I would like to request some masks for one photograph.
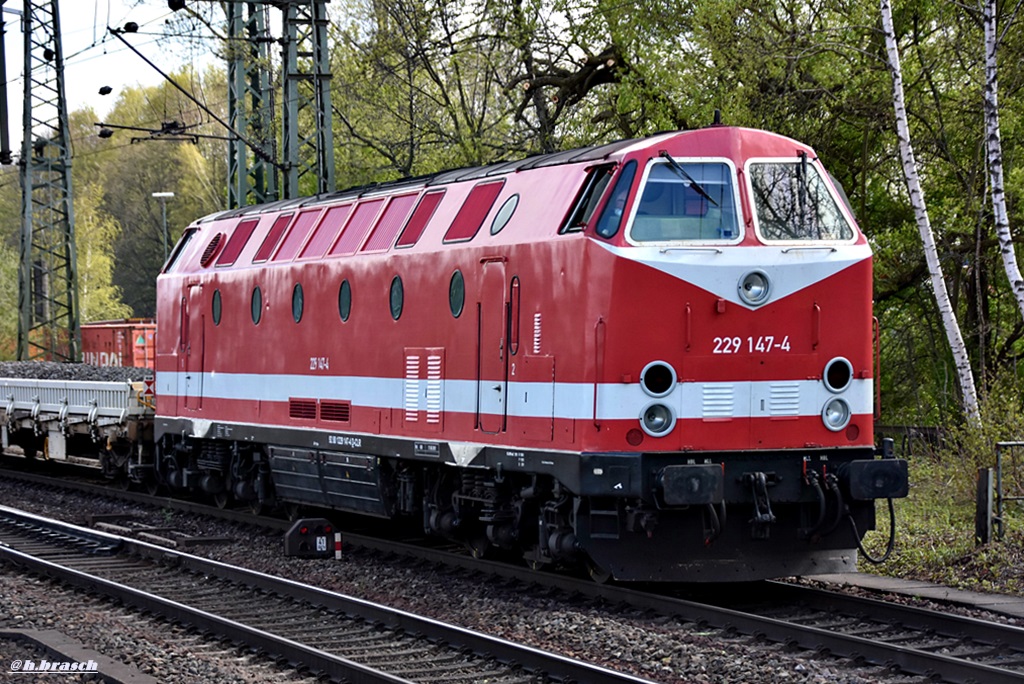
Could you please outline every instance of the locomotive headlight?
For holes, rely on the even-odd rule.
[[[770,292],[770,280],[765,272],[758,270],[747,272],[741,279],[738,284],[738,292],[741,299],[752,306],[759,306],[765,303],[768,299]]]
[[[830,430],[836,432],[845,428],[851,420],[851,410],[847,402],[841,398],[833,398],[826,403],[822,412],[822,417],[824,425]]]
[[[835,357],[826,364],[823,375],[823,380],[826,387],[830,392],[837,394],[844,391],[850,386],[854,375],[852,364],[846,359],[842,357]]]
[[[641,426],[647,434],[656,437],[660,437],[670,432],[674,427],[676,420],[675,414],[669,406],[662,403],[654,402],[647,405],[642,411],[640,417]]]
[[[645,393],[655,398],[663,397],[669,394],[675,387],[677,380],[676,373],[672,366],[663,361],[654,361],[647,364],[641,372],[640,381],[641,386]]]

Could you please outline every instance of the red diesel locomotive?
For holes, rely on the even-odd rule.
[[[410,519],[429,533],[461,540],[478,553],[505,549],[535,566],[585,561],[594,572],[623,580],[725,581],[854,569],[860,534],[874,526],[874,499],[906,496],[907,465],[873,446],[872,254],[842,195],[809,147],[773,133],[717,125],[332,194],[226,211],[197,221],[186,230],[158,280],[156,478],[170,485],[240,502],[322,506],[380,517]]]

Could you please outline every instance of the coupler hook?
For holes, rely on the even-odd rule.
[[[752,488],[752,492],[754,507],[754,517],[750,520],[752,537],[756,539],[768,539],[770,532],[770,525],[776,521],[776,517],[771,511],[769,495],[767,489],[767,479],[765,473],[761,472],[746,473],[744,478]]]

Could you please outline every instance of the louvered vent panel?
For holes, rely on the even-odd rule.
[[[207,267],[217,254],[223,240],[223,233],[216,233],[207,246],[200,260],[201,266]]]
[[[289,417],[299,419],[308,419],[315,420],[317,415],[317,402],[313,399],[299,399],[291,398],[289,401]]]
[[[720,383],[718,384],[705,384],[702,390],[702,413],[704,418],[732,418],[734,410],[734,386],[730,383]]]
[[[405,418],[406,422],[413,422],[418,421],[418,401],[420,386],[420,355],[407,355],[405,366],[406,370],[404,394],[405,406]]]
[[[771,416],[794,416],[799,415],[799,405],[800,401],[799,390],[799,385],[796,383],[773,383],[770,387],[770,396],[769,407]]]
[[[440,424],[441,412],[443,405],[442,385],[443,357],[439,355],[427,355],[426,420],[428,424]]]
[[[320,409],[322,420],[333,422],[349,422],[351,410],[350,402],[326,401],[322,401]]]

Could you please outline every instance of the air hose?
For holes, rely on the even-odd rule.
[[[848,514],[849,521],[860,552],[865,559],[869,562],[876,565],[880,564],[888,560],[894,550],[895,540],[895,515],[893,499],[888,497],[889,523],[889,537],[886,549],[883,555],[877,558],[870,555],[863,545],[861,539],[858,529],[854,520],[853,516]]]

